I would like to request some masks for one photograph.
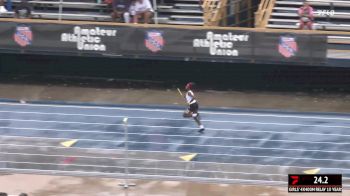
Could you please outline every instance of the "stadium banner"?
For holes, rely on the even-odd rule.
[[[317,35],[272,33],[235,30],[203,29],[159,28],[150,27],[121,26],[86,24],[81,25],[75,24],[21,23],[11,22],[0,22],[0,50],[10,52],[32,53],[82,55],[93,55],[117,57],[123,56],[131,58],[133,57],[137,58],[144,57],[157,59],[158,58],[167,59],[165,58],[188,60],[222,61],[233,62],[239,60],[243,60],[248,62],[263,61],[273,62],[277,63],[281,62],[302,63],[325,63],[326,59],[327,43],[326,36]]]
[[[254,37],[254,58],[257,60],[264,60],[267,56],[271,61],[280,62],[288,62],[301,63],[308,62],[321,63],[325,61],[327,53],[327,40],[326,36],[320,35],[297,34],[275,33],[256,33]]]

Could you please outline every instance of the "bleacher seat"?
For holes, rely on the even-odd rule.
[[[167,18],[166,24],[170,24],[191,25],[202,25],[204,24],[203,17],[203,12],[200,7],[199,2],[199,0],[175,0],[170,3],[162,3],[162,1],[159,1],[158,10],[159,15],[165,18]]]
[[[29,2],[33,7],[33,18],[52,19],[56,20],[60,18],[63,20],[76,20],[99,21],[111,21],[110,13],[106,4],[102,3],[98,3],[98,0],[64,0],[61,4],[60,0],[33,0]],[[177,0],[165,2],[162,0],[157,0],[157,18],[156,22],[166,24],[200,25],[204,25],[203,18],[203,13],[199,5],[199,0]],[[8,12],[0,16],[1,17],[13,17],[13,12]],[[18,5],[21,0],[12,0],[14,6]],[[60,9],[62,9],[62,14],[58,14]],[[103,0],[99,1],[103,3]]]
[[[314,9],[315,13],[315,17],[314,28],[322,30],[345,31],[350,31],[350,1],[339,0],[307,0]],[[297,23],[299,22],[298,9],[303,3],[299,0],[277,0],[274,8],[267,25],[268,28],[277,28],[296,29],[298,28]],[[327,10],[329,11],[334,10],[334,15],[322,15],[320,11]]]

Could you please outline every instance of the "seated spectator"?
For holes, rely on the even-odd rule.
[[[0,196],[8,196],[8,194],[3,192],[0,192]]]
[[[31,9],[30,5],[27,0],[21,0],[20,4],[17,7],[16,5],[15,12],[15,17],[18,18],[30,18],[31,16]]]
[[[12,11],[12,0],[7,0],[6,3],[7,12],[8,11]]]
[[[304,1],[304,5],[299,8],[298,12],[300,19],[299,29],[303,30],[306,24],[307,28],[307,29],[312,30],[313,23],[314,17],[313,12],[313,8],[307,3],[309,2]]]
[[[6,13],[7,12],[7,8],[6,10],[4,0],[0,0],[0,16],[2,13]]]
[[[137,24],[140,18],[144,20],[142,21],[146,24],[150,23],[152,16],[153,18],[153,13],[154,11],[151,4],[149,0],[133,0],[131,5],[129,11],[133,17],[133,22]]]
[[[112,20],[118,22],[122,22],[122,19],[124,19],[124,22],[129,23],[130,21],[130,15],[128,11],[131,3],[131,0],[113,0],[112,3]]]

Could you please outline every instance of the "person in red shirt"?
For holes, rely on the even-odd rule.
[[[303,6],[300,7],[298,11],[298,14],[300,18],[300,22],[299,29],[303,30],[305,27],[306,26],[308,30],[312,30],[313,22],[314,18],[313,9],[308,3],[309,2],[304,1],[304,2]]]

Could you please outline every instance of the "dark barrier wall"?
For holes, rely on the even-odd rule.
[[[12,22],[2,22],[0,25],[0,51],[5,52],[38,53],[45,54],[103,56],[119,57],[152,58],[191,60],[217,61],[230,62],[255,62],[278,63],[283,62],[301,64],[322,64],[326,62],[326,52],[327,48],[326,36],[318,35],[252,32],[237,30],[217,30],[166,28],[153,28],[125,26],[88,25],[28,23],[24,24]]]

